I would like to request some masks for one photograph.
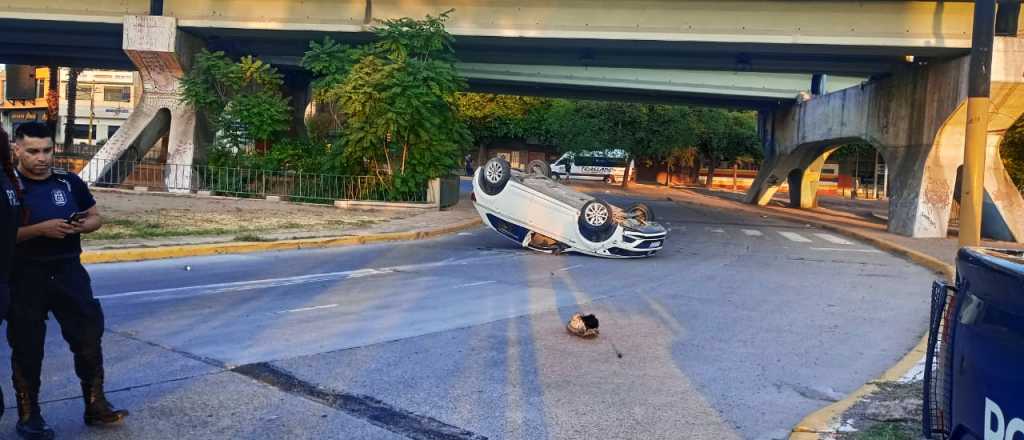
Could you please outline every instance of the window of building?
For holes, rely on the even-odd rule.
[[[37,91],[36,98],[45,98],[47,90],[47,79],[37,79]]]
[[[131,98],[131,88],[127,86],[108,86],[104,86],[104,101],[111,102],[130,102]]]
[[[77,97],[76,95],[76,100],[83,100],[87,101],[90,100],[93,92],[93,85],[88,85],[79,84],[76,89]]]
[[[107,139],[108,139],[112,138],[120,127],[121,126],[107,126]]]
[[[73,139],[88,139],[90,133],[88,124],[73,124]],[[94,129],[93,134],[93,138],[95,138],[95,126],[93,126]]]

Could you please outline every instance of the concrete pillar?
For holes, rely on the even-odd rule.
[[[790,207],[805,209],[818,208],[817,195],[820,181],[821,171],[828,157],[836,148],[832,148],[827,150],[816,158],[811,160],[804,168],[796,169],[796,174],[792,174],[793,178],[789,181],[790,201]]]
[[[296,70],[282,70],[283,77],[286,96],[290,97],[289,102],[292,109],[291,120],[291,124],[289,130],[289,135],[293,137],[303,139],[307,137],[307,133],[305,121],[306,109],[310,102],[311,98],[311,84],[312,78],[307,72]]]
[[[115,161],[143,157],[162,135],[168,136],[167,162],[170,166],[165,167],[164,178],[167,189],[173,192],[189,192],[191,188],[191,168],[196,152],[196,129],[197,117],[195,109],[179,101],[179,81],[188,67],[191,55],[198,50],[200,43],[177,29],[176,18],[153,16],[126,16],[124,20],[123,49],[138,69],[143,87],[140,102],[125,123],[84,168],[81,173],[83,179],[90,184],[117,184],[123,176],[124,167],[115,166]]]

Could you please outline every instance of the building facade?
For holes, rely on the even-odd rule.
[[[137,73],[124,71],[96,70],[85,70],[79,75],[77,85],[77,95],[74,118],[70,118],[67,93],[69,69],[62,68],[60,86],[61,98],[59,110],[60,128],[57,137],[57,142],[64,142],[64,126],[70,119],[73,124],[73,143],[93,145],[101,144],[114,135],[118,128],[123,125],[138,102],[141,94]]]
[[[36,121],[46,121],[47,103],[46,97],[49,77],[49,68],[35,68],[31,78],[34,82],[35,92],[28,95],[14,91],[16,78],[10,78],[11,85],[8,80],[8,74],[6,70],[0,71],[0,126],[10,135],[21,123]]]
[[[78,78],[77,95],[74,118],[69,117],[67,95],[69,68],[62,68],[58,70],[60,75],[59,90],[58,125],[56,136],[57,143],[64,143],[65,124],[70,120],[73,124],[73,143],[83,145],[100,145],[110,138],[126,120],[139,101],[141,90],[141,83],[136,72],[101,70],[86,70],[81,72]],[[15,79],[7,77],[16,70],[9,66],[10,72],[0,69],[0,127],[11,134],[19,124],[34,121],[46,121],[49,80],[49,68],[33,68],[29,79],[20,78],[21,83],[14,87]],[[25,81],[34,81],[35,93],[25,93]],[[17,74],[22,75],[26,71],[20,70]]]

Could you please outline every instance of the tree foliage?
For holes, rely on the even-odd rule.
[[[1000,148],[1000,152],[1004,163],[1004,166],[1018,188],[1024,193],[1024,118],[1021,118],[1012,125],[1007,131]]]
[[[530,98],[475,94],[465,94],[459,98],[460,115],[468,124],[477,143],[497,137],[516,137],[533,138],[556,146],[562,151],[575,151],[617,149],[625,150],[631,157],[689,167],[697,166],[701,160],[715,163],[757,160],[762,156],[753,113],[707,108],[597,101]]]
[[[375,29],[377,40],[363,47],[351,48],[328,39],[312,43],[303,60],[303,65],[315,74],[314,93],[318,99],[337,111],[345,126],[339,143],[343,146],[337,160],[359,165],[366,171],[374,173],[393,188],[397,196],[422,190],[427,180],[447,174],[456,167],[461,147],[469,142],[469,133],[462,120],[457,117],[456,94],[465,87],[465,81],[457,74],[451,35],[443,28],[451,10],[437,17],[429,16],[421,20],[402,18],[382,21]]]
[[[222,52],[211,52],[204,50],[197,54],[193,66],[182,78],[181,100],[204,112],[216,130],[231,130],[240,125],[248,136],[256,140],[269,140],[288,130],[291,108],[281,90],[283,79],[276,69],[254,57],[246,56],[235,62]]]

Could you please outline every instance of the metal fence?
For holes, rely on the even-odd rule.
[[[956,289],[942,281],[933,283],[929,333],[925,363],[923,390],[923,410],[922,425],[924,438],[943,440],[949,438],[951,425],[950,415],[951,403],[952,372],[951,345],[952,321],[956,308]]]
[[[378,176],[352,176],[317,174],[286,170],[267,170],[244,168],[195,165],[155,164],[131,161],[105,161],[96,159],[78,173],[81,177],[99,187],[111,187],[132,188],[143,186],[152,191],[190,192],[207,191],[216,195],[251,198],[263,198],[267,196],[278,196],[291,201],[319,203],[331,203],[336,200],[412,202],[427,202],[427,191],[426,187],[414,194],[400,194]],[[75,170],[71,159],[57,158],[57,166]]]

